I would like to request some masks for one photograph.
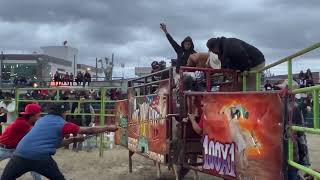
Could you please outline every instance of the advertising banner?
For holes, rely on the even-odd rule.
[[[117,145],[121,145],[125,147],[129,146],[127,141],[128,139],[127,127],[128,129],[128,100],[120,100],[122,101],[117,101],[115,106],[116,114],[116,124],[118,124],[119,128],[117,132],[116,130],[115,137],[115,144]]]
[[[210,174],[221,176],[227,179],[265,180],[278,179],[282,179],[283,175],[282,173],[283,155],[282,149],[283,131],[283,124],[282,105],[280,97],[275,93],[239,93],[225,94],[214,94],[206,95],[202,98],[203,136],[203,171]]]
[[[128,149],[134,152],[142,154],[154,160],[162,163],[166,163],[167,145],[167,137],[166,133],[167,129],[166,125],[167,105],[167,96],[154,95],[142,96],[135,97],[129,94],[129,111],[128,134]]]

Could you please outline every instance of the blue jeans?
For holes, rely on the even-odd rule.
[[[13,154],[13,153],[15,149],[9,149],[1,148],[0,146],[0,161],[7,159],[12,158]],[[41,180],[41,175],[34,172],[30,172],[32,177],[33,177],[33,180]]]

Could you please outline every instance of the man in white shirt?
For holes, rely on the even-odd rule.
[[[15,100],[11,98],[11,94],[10,93],[6,93],[4,96],[4,100],[0,102],[0,116],[6,116],[6,123],[10,124],[16,117],[15,111],[16,107]]]

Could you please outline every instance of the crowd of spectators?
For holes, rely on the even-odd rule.
[[[33,102],[32,100],[36,100],[35,101],[40,100],[39,104],[45,112],[49,102],[41,102],[41,100],[90,100],[101,100],[101,90],[87,89],[77,89],[75,90],[71,89],[67,89],[59,90],[59,94],[56,89],[40,89],[38,90],[27,90],[23,92],[19,91],[18,112],[22,112],[26,105]],[[2,92],[0,89],[0,104],[1,108],[0,117],[0,122],[5,123],[10,123],[15,117],[11,118],[11,116],[16,116],[19,114],[13,114],[16,112],[15,105],[16,102],[15,97],[15,92],[11,91],[7,92]],[[75,112],[84,113],[100,113],[100,102],[86,102],[80,103],[80,107],[77,102],[65,102],[65,106],[69,107],[71,113],[77,113]],[[91,122],[91,116],[69,116],[68,119],[79,125],[84,125],[88,126]],[[114,88],[107,91],[105,95],[106,100],[118,100],[124,96],[119,89]],[[106,103],[106,109],[110,108],[110,109],[114,108],[114,103]],[[6,110],[2,112],[2,105]],[[54,101],[51,102],[54,103]]]
[[[312,73],[310,69],[307,69],[306,73],[303,72],[305,71],[300,71],[299,75],[293,79],[296,84],[301,88],[313,86],[315,85]],[[266,82],[264,86],[264,89],[265,91],[280,90],[279,86],[281,83],[282,82],[278,81],[274,83],[272,83],[268,80],[266,80]]]
[[[56,86],[66,85],[71,86],[73,86],[75,81],[77,86],[83,85],[81,86],[85,87],[87,83],[89,87],[90,86],[91,78],[91,74],[87,71],[84,73],[83,73],[80,71],[79,70],[75,78],[73,74],[74,73],[70,73],[70,75],[67,71],[65,74],[59,73],[57,70],[54,76],[54,81]]]

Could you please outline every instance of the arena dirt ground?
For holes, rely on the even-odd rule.
[[[90,152],[80,151],[82,152],[75,152],[68,150],[59,150],[54,157],[67,180],[141,180],[151,180],[156,179],[156,169],[154,166],[152,161],[137,155],[133,156],[133,174],[128,174],[128,152],[125,148],[117,147],[112,150],[106,150],[103,158],[99,158],[97,150]],[[320,146],[320,137],[313,135],[308,136],[308,141],[311,161],[314,168],[320,169]],[[165,167],[161,166],[162,174],[162,179],[167,180],[173,180],[175,179],[172,172]],[[200,173],[200,179],[213,180],[218,179]],[[22,180],[27,180],[31,179],[31,175],[27,174],[18,179]],[[0,171],[2,171],[7,161],[2,161],[0,164]],[[193,179],[193,172],[190,172],[186,179],[189,180]]]

